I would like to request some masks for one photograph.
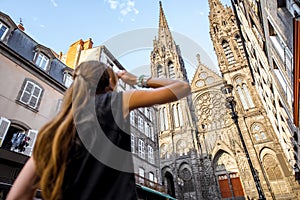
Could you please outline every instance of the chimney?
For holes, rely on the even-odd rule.
[[[21,17],[18,25],[18,28],[23,31],[25,30],[25,29],[22,22],[22,18]]]

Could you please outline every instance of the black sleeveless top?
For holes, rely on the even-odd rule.
[[[128,158],[121,158],[115,155],[107,155],[112,157],[116,157],[122,162],[129,164],[131,172],[119,170],[114,167],[114,169],[101,162],[94,154],[90,153],[80,140],[79,134],[77,132],[76,144],[74,144],[70,151],[69,162],[66,169],[63,187],[63,199],[66,200],[113,200],[135,200],[137,199],[135,182],[133,170],[132,157]],[[109,92],[103,94],[97,95],[95,99],[95,105],[97,118],[100,125],[108,139],[119,148],[129,152],[131,151],[129,125],[128,117],[124,119],[122,108],[122,93],[114,92]],[[103,145],[99,145],[99,151],[105,151],[105,149],[101,149]]]

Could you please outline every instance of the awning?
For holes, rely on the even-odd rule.
[[[170,200],[176,200],[176,198],[170,196],[170,195],[162,193],[153,189],[143,186],[139,184],[136,184],[137,187],[142,189],[148,192],[154,193],[155,194],[169,199]]]

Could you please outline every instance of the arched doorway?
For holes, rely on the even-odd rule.
[[[167,189],[167,194],[171,195],[169,196],[175,197],[175,191],[174,184],[173,175],[171,173],[167,171],[164,176],[164,182],[163,182]]]
[[[222,199],[245,199],[244,194],[243,186],[242,186],[236,161],[227,153],[226,152],[222,152],[220,153],[219,153],[216,160],[214,164],[215,174],[218,180],[218,184],[221,192],[221,195]]]

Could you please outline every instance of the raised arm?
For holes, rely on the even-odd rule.
[[[125,91],[123,94],[123,107],[124,115],[128,114],[130,110],[132,110],[141,107],[146,107],[151,106],[157,104],[162,104],[167,103],[178,100],[190,94],[190,87],[188,83],[183,81],[163,78],[151,78],[146,81],[147,86],[153,89],[141,90],[135,90]],[[123,71],[117,74],[126,84],[135,85],[137,82],[137,77],[129,72]]]
[[[7,200],[32,200],[35,195],[36,189],[36,184],[37,176],[35,170],[35,164],[33,158],[31,157],[27,162],[21,171],[14,183],[7,196]]]

